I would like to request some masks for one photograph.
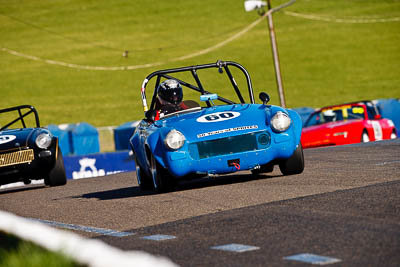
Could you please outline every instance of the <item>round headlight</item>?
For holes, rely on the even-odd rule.
[[[52,140],[51,136],[47,133],[43,133],[39,135],[38,135],[35,141],[36,145],[40,148],[43,149],[47,149],[51,144]]]
[[[272,117],[271,121],[271,125],[274,130],[278,132],[282,132],[287,130],[290,126],[291,122],[291,120],[287,114],[283,112],[279,111]]]
[[[166,147],[172,150],[176,150],[180,148],[184,145],[185,139],[184,135],[180,132],[176,130],[171,130],[167,135],[164,141]]]

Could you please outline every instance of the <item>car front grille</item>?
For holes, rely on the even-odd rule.
[[[2,167],[20,164],[25,163],[29,163],[33,161],[34,159],[34,153],[33,149],[29,149],[27,150],[23,150],[9,153],[1,154],[0,155],[0,167]]]
[[[257,132],[241,135],[211,140],[194,143],[190,144],[189,149],[190,156],[194,159],[200,159],[218,156],[257,150],[262,149],[269,147],[271,138],[270,134],[266,130],[261,132]]]

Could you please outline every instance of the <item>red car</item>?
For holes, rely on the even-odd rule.
[[[370,101],[359,102],[332,106],[325,107],[317,110],[310,115],[303,128],[301,139],[301,145],[305,148],[324,146],[349,144],[397,138],[396,130],[393,122],[389,119],[382,118],[376,106]]]

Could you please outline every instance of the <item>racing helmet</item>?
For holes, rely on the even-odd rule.
[[[323,112],[323,114],[324,118],[326,122],[331,122],[336,121],[336,114],[333,110],[329,109]]]
[[[177,80],[171,79],[167,79],[169,80],[166,80],[160,84],[157,90],[158,92],[158,97],[161,103],[165,105],[165,104],[169,104],[178,105],[182,102],[183,96],[182,88],[180,84]]]

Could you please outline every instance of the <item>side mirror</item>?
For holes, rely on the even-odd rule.
[[[264,105],[268,105],[267,104],[270,100],[270,96],[266,93],[265,92],[261,92],[259,95],[260,100],[262,101]]]
[[[202,102],[215,100],[218,99],[218,95],[216,94],[204,94],[206,95],[201,95],[200,97],[200,101],[204,101]]]
[[[374,117],[375,121],[376,120],[382,119],[382,116],[380,114],[376,114]]]
[[[205,102],[207,102],[209,106],[209,102],[207,101],[210,101],[214,107],[215,105],[213,101],[214,100],[218,99],[218,95],[216,94],[204,94],[206,95],[201,95],[200,97],[200,101]]]

